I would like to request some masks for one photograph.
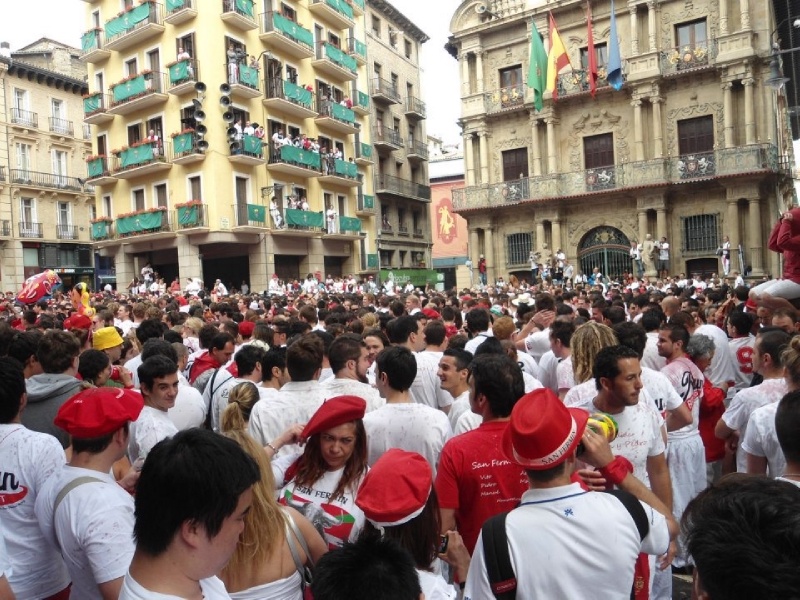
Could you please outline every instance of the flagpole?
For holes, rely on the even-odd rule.
[[[548,11],[549,15],[552,20],[554,27],[554,29],[558,30],[560,36],[560,31],[558,28],[557,23],[553,15],[552,16],[552,11]],[[571,62],[571,60],[568,53],[566,55],[570,67],[573,72],[574,68]],[[552,40],[550,40],[551,45],[552,44]]]

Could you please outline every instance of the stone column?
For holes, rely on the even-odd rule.
[[[638,38],[637,17],[637,6],[629,6],[630,19],[631,33],[631,51],[634,56],[639,54],[639,42]]]
[[[740,243],[739,233],[740,229],[738,209],[738,199],[727,199],[727,217],[724,230],[727,235],[728,235],[731,247],[732,259],[732,265],[733,263],[733,258],[738,252],[738,247]]]
[[[493,241],[493,232],[491,227],[487,227],[484,231],[484,252],[487,263],[487,283],[490,283],[496,280],[498,271],[495,262],[495,255]]]
[[[719,5],[719,35],[728,35],[728,0],[720,0]]]
[[[468,96],[470,92],[469,69],[469,65],[468,54],[462,53],[460,58],[461,74],[461,81],[462,97]]]
[[[544,119],[547,127],[547,138],[548,160],[548,174],[553,174],[557,172],[557,156],[556,151],[555,128],[555,119],[551,117],[551,118]]]
[[[475,52],[476,60],[476,90],[479,94],[484,92],[484,84],[483,61],[483,50],[479,50]]]
[[[484,184],[488,184],[490,180],[489,175],[489,160],[488,137],[488,132],[484,131],[479,132],[479,144],[480,166],[480,173],[481,179],[480,183]]]
[[[723,94],[723,108],[724,130],[724,148],[732,148],[734,145],[734,118],[732,104],[732,82],[727,82],[722,84]],[[724,0],[721,5],[721,6],[725,4]]]
[[[544,224],[540,219],[536,219],[536,228],[535,233],[536,237],[534,246],[536,250],[540,251],[545,240]]]
[[[533,154],[533,167],[532,172],[533,176],[542,176],[542,160],[540,148],[539,127],[540,119],[532,119],[531,122],[532,144]]]
[[[649,48],[651,52],[655,52],[657,50],[656,43],[656,4],[655,0],[648,0],[647,4],[648,12],[648,38]]]
[[[553,219],[551,222],[551,226],[552,250],[554,254],[560,249],[563,249],[562,245],[561,236],[561,223],[559,219]]]
[[[630,102],[634,109],[634,153],[636,161],[644,161],[644,150],[642,126],[642,102],[639,98]]]
[[[468,252],[473,265],[473,275],[477,278],[477,268],[480,254],[479,247],[479,239],[478,230],[473,228],[469,230],[469,245]]]
[[[741,16],[740,16],[742,31],[751,30],[750,14],[749,7],[749,0],[740,0],[740,6]]]
[[[464,150],[466,169],[466,182],[467,186],[475,186],[475,169],[473,145],[472,141],[473,137],[473,133],[464,133]]]
[[[748,246],[750,255],[749,260],[752,267],[751,276],[759,276],[763,275],[762,248],[763,246],[760,207],[760,198],[749,198],[748,203],[749,212],[748,219]]]
[[[662,158],[664,154],[663,147],[663,129],[661,111],[661,105],[664,99],[660,97],[654,97],[650,99],[653,109],[653,127],[654,149],[654,158]]]
[[[641,244],[643,243],[646,237],[648,226],[647,212],[644,208],[637,211],[638,217],[638,243]]]
[[[744,106],[745,132],[745,144],[751,145],[756,143],[756,126],[754,102],[754,88],[755,80],[751,76],[742,80],[744,86],[745,98]]]
[[[657,217],[657,241],[660,241],[662,237],[667,237],[667,231],[666,208],[662,207],[656,209]],[[671,242],[670,251],[671,249],[671,255],[675,251]]]

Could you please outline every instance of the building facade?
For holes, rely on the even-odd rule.
[[[66,286],[79,281],[94,282],[95,266],[91,246],[89,222],[94,191],[84,180],[84,159],[90,149],[90,137],[82,122],[82,95],[86,90],[84,65],[78,59],[79,50],[45,38],[12,53],[5,51],[0,57],[0,183],[0,280],[5,291],[17,291],[26,278],[49,268],[59,273]]]
[[[245,280],[254,291],[266,290],[271,276],[290,281],[311,274],[377,273],[376,218],[372,170],[373,162],[363,0],[176,0],[154,1],[86,0],[87,30],[82,39],[82,57],[89,65],[89,94],[84,102],[85,121],[93,126],[93,154],[86,163],[88,178],[97,186],[97,217],[91,227],[98,249],[115,262],[118,288],[125,288],[148,261],[168,283],[174,278],[200,277],[209,285],[217,278],[236,288]]]
[[[367,5],[366,25],[371,97],[373,106],[373,144],[376,153],[375,186],[380,220],[378,246],[382,281],[391,278],[400,284],[410,278],[417,286],[435,282],[436,276],[431,269],[431,224],[427,214],[432,195],[429,184],[426,124],[426,105],[422,98],[420,71],[420,49],[429,37],[391,4],[383,0],[370,0]]]
[[[606,79],[609,52],[612,2],[595,0],[591,5],[598,76],[596,95],[589,92],[587,2],[575,0],[552,5],[520,0],[467,0],[462,3],[451,20],[450,50],[460,64],[466,186],[453,192],[454,209],[468,220],[471,259],[486,254],[489,279],[510,273],[529,278],[530,251],[549,257],[560,247],[577,269],[589,273],[596,267],[611,277],[631,272],[630,243],[666,238],[670,245],[670,272],[712,274],[720,271],[716,250],[727,235],[733,249],[741,248],[741,261],[734,258],[732,268],[758,277],[779,273],[778,257],[766,249],[769,230],[791,195],[791,144],[786,144],[784,91],[767,85],[774,18],[768,4],[727,0],[687,3],[679,0],[616,3],[615,14],[624,75],[623,89],[615,92]],[[558,74],[555,95],[545,92],[542,111],[535,110],[533,92],[527,85],[533,26],[547,38],[548,9],[552,10],[571,63]],[[652,262],[648,274],[656,275]]]

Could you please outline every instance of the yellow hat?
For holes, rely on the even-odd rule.
[[[93,348],[101,351],[107,349],[115,347],[123,344],[123,339],[117,331],[115,327],[103,327],[94,332],[93,337]]]

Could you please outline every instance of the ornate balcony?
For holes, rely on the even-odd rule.
[[[305,178],[318,176],[321,172],[322,166],[320,153],[304,150],[290,145],[280,146],[279,152],[272,150],[269,163],[267,168],[270,173],[278,173],[286,175]]]
[[[258,28],[255,16],[254,0],[222,0],[222,13],[220,18],[229,25],[245,32]]]
[[[406,157],[410,161],[417,163],[428,160],[428,148],[424,142],[417,140],[409,140],[407,147]]]
[[[525,109],[526,96],[524,84],[521,83],[516,85],[501,88],[492,92],[486,96],[486,114],[507,113]]]
[[[347,40],[348,53],[354,58],[359,65],[365,65],[367,61],[367,45],[362,41],[353,37],[348,37]]]
[[[58,190],[62,192],[78,194],[83,193],[83,186],[78,178],[58,174],[32,171],[23,169],[11,169],[10,174],[12,184],[21,188],[32,188],[39,189]]]
[[[74,137],[74,129],[73,122],[71,121],[53,117],[48,118],[49,129],[50,133],[58,137]]]
[[[558,98],[590,93],[589,71],[585,69],[576,69],[570,72],[558,74],[557,82]],[[598,70],[596,81],[596,90],[610,89],[605,68],[601,66]]]
[[[147,1],[137,5],[105,23],[105,46],[106,50],[121,51],[139,45],[145,41],[161,35],[164,31],[163,17],[164,11],[162,5],[152,1]]]
[[[12,228],[11,227],[11,220],[0,220],[0,237],[5,238],[11,237],[12,233],[11,232]]]
[[[192,59],[185,59],[167,65],[169,82],[168,93],[178,96],[195,92],[195,84],[201,80],[199,70],[199,61]]]
[[[94,185],[104,185],[116,183],[116,177],[112,174],[109,166],[110,162],[106,156],[96,156],[87,161],[87,181]]]
[[[299,24],[289,19],[276,11],[268,11],[261,14],[261,32],[259,37],[264,44],[277,49],[300,60],[314,56],[314,42],[313,33]]]
[[[407,118],[417,120],[422,120],[426,118],[426,107],[425,102],[418,98],[412,96],[406,97],[404,111]]]
[[[320,72],[330,76],[339,81],[351,81],[357,79],[357,71],[358,65],[355,59],[344,52],[335,46],[325,41],[321,41],[317,44],[315,57],[312,61],[312,66]]]
[[[676,76],[701,70],[713,69],[716,63],[717,46],[714,39],[697,44],[674,47],[661,52],[661,67],[663,77]]]
[[[96,64],[105,60],[110,56],[111,51],[103,46],[103,33],[102,29],[98,27],[89,30],[84,33],[81,38],[81,50],[80,59],[88,63]]]
[[[361,239],[364,235],[362,228],[362,222],[360,218],[340,215],[332,221],[327,220],[323,238],[328,239],[351,240]]]
[[[11,123],[13,127],[24,129],[38,129],[38,114],[34,112],[18,108],[11,108]]]
[[[375,188],[378,195],[391,196],[401,198],[411,198],[426,201],[431,201],[431,190],[429,186],[393,176],[384,174],[379,174],[376,179]]]
[[[110,100],[109,96],[101,92],[97,92],[88,96],[83,99],[84,117],[84,123],[89,124],[103,124],[114,120],[115,114],[109,112]]]
[[[360,130],[356,122],[356,115],[354,111],[332,100],[324,98],[318,98],[319,115],[314,119],[318,126],[344,135],[353,134]]]
[[[312,91],[294,83],[276,78],[265,80],[266,95],[262,103],[272,111],[278,111],[282,113],[303,119],[317,116],[317,111],[315,105],[315,97]]]
[[[281,229],[273,229],[273,235],[286,235],[304,237],[316,237],[325,231],[325,218],[322,212],[308,211],[297,209],[285,209],[284,215],[285,226]]]
[[[402,102],[396,83],[390,81],[379,77],[372,77],[372,97],[374,101],[386,104],[398,104]]]
[[[64,240],[75,241],[79,239],[79,227],[69,224],[56,223],[56,238],[60,240]]]
[[[352,7],[344,0],[311,0],[309,4],[309,11],[315,16],[334,26],[333,28],[340,30],[347,29],[354,26],[354,12]]]
[[[676,177],[681,180],[693,179],[707,177],[714,177],[716,174],[716,159],[715,152],[710,151],[708,152],[696,153],[680,156],[674,164],[677,170]]]
[[[113,114],[124,115],[165,103],[168,98],[167,89],[167,79],[165,73],[155,72],[144,72],[126,79],[110,87],[111,105],[108,111]]]
[[[171,144],[163,140],[152,142],[142,142],[135,146],[115,152],[115,159],[112,166],[114,176],[120,179],[132,179],[170,170],[172,166],[171,160],[172,156]]]
[[[194,4],[196,0],[166,0],[166,11],[165,22],[174,25],[178,25],[186,22],[197,16],[198,11]]]
[[[249,166],[257,166],[265,164],[267,162],[264,156],[265,145],[263,140],[255,136],[244,134],[238,144],[238,148],[234,147],[230,149],[229,160],[231,163]]]
[[[404,144],[403,138],[394,130],[387,127],[376,127],[374,131],[373,140],[373,146],[380,152],[387,153],[402,148]]]
[[[209,213],[208,206],[201,202],[189,202],[176,207],[173,221],[175,224],[175,231],[180,234],[191,235],[206,233],[209,228]]]

